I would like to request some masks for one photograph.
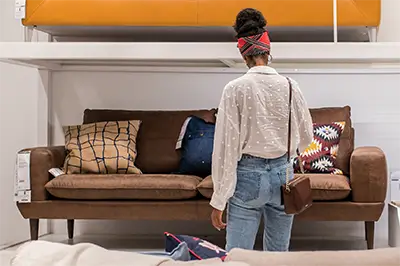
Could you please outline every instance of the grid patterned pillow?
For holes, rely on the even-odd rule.
[[[338,153],[340,138],[345,126],[346,122],[335,122],[328,124],[320,124],[314,123],[313,126],[314,135],[312,143],[308,146],[306,150],[300,154],[303,164],[305,172],[316,173],[329,173],[334,174],[343,175],[343,171],[337,168],[336,167],[336,158]],[[300,170],[298,158],[296,158],[294,162],[294,167],[296,172],[300,172]]]
[[[136,139],[141,121],[123,121],[119,122],[104,122],[64,127],[65,139],[65,146],[68,153],[64,165],[64,169],[67,174],[140,174],[142,173],[134,164],[137,155],[136,148]]]

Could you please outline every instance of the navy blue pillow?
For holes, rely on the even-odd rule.
[[[205,177],[211,174],[211,164],[214,138],[215,124],[205,122],[203,119],[193,116],[192,116],[187,126],[184,137],[182,141],[180,166],[178,172],[180,174],[197,175],[195,176]]]
[[[219,258],[224,261],[227,255],[227,252],[217,246],[199,238],[185,235],[175,235],[165,232],[166,246],[166,252],[170,252],[176,248],[180,243],[185,242],[189,249],[191,260],[201,260],[213,258]]]

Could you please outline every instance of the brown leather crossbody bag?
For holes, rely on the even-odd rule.
[[[312,196],[311,189],[310,180],[305,174],[303,165],[300,156],[298,157],[299,161],[299,165],[301,170],[301,174],[290,180],[290,174],[289,167],[293,167],[290,159],[291,143],[291,126],[292,104],[292,97],[293,91],[292,84],[289,78],[287,78],[289,85],[289,113],[288,132],[287,161],[288,163],[286,171],[286,181],[284,185],[282,185],[282,198],[284,206],[285,212],[288,214],[298,214],[311,207],[312,203]]]

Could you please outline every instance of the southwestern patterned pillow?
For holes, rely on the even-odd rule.
[[[336,168],[336,159],[339,147],[340,137],[343,131],[345,126],[345,122],[335,122],[330,124],[313,124],[314,135],[312,143],[308,146],[306,150],[300,154],[303,164],[305,172],[314,173],[328,173],[341,175],[343,174],[342,170]],[[299,161],[297,157],[294,162],[294,167],[296,172],[300,172]]]
[[[136,148],[136,139],[141,121],[122,121],[120,122],[104,122],[64,127],[65,139],[65,146],[68,153],[64,165],[64,170],[66,174],[141,174],[141,172],[134,164],[137,155]]]

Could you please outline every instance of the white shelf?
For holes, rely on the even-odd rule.
[[[83,42],[63,42],[57,43],[35,42],[1,42],[0,47],[0,60],[15,64],[21,64],[41,69],[60,70],[70,70],[88,68],[98,69],[102,67],[115,67],[120,69],[125,67],[144,68],[183,68],[224,69],[228,68],[243,69],[244,65],[235,43],[105,43]],[[400,64],[400,43],[274,43],[272,47],[273,63],[277,65],[294,64],[298,65],[305,64],[334,66],[340,64],[359,65]]]

